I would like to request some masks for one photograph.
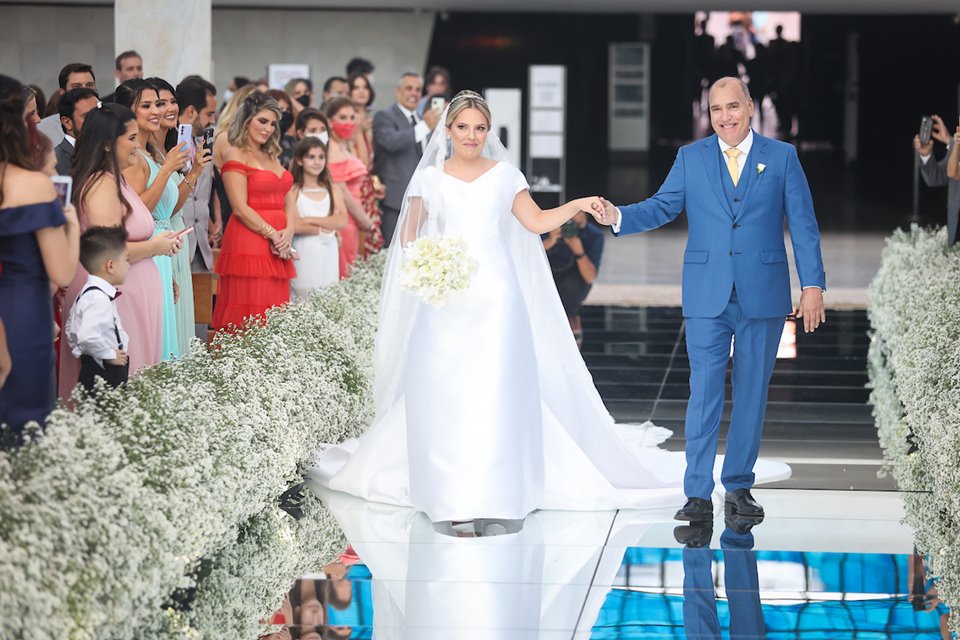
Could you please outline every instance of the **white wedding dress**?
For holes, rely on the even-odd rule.
[[[684,455],[655,448],[671,432],[651,425],[616,425],[602,402],[575,343],[554,284],[540,238],[522,227],[512,213],[514,198],[529,185],[517,169],[502,159],[472,182],[464,182],[443,172],[437,132],[408,188],[384,278],[375,360],[377,419],[362,437],[320,449],[310,479],[332,489],[373,501],[423,510],[433,522],[482,518],[520,519],[536,509],[575,510],[677,506],[683,503]],[[440,309],[424,304],[402,290],[397,281],[402,246],[416,234],[440,233],[463,237],[479,266],[467,291]],[[789,477],[789,466],[761,460],[754,469],[759,483]],[[506,155],[494,134],[489,134],[485,155],[498,160]]]

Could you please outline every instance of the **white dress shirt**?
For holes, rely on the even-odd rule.
[[[71,146],[76,147],[76,138],[68,134],[64,134],[64,138]]]
[[[750,129],[746,138],[735,147],[742,152],[737,159],[738,167],[738,176],[742,176],[747,160],[750,151],[754,140],[754,132]],[[721,159],[725,167],[727,160],[726,151],[734,147],[726,143],[718,137],[718,141],[721,155]]]
[[[104,360],[111,360],[117,358],[117,350],[125,347],[128,343],[128,335],[123,329],[114,299],[118,292],[113,286],[98,276],[89,275],[76,302],[72,308],[65,330],[66,337],[74,357],[78,358],[82,355],[92,356],[102,368]],[[98,287],[101,291],[93,290],[83,294],[91,287]],[[117,345],[117,331],[123,344]]]
[[[416,125],[414,127],[415,141],[420,144],[422,151],[425,151],[429,136],[431,132],[429,126],[414,112],[397,103],[397,107],[408,121],[413,117],[416,121]]]

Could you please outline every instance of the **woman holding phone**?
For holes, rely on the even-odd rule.
[[[189,232],[184,223],[182,208],[210,160],[210,152],[202,149],[197,150],[192,140],[178,140],[177,128],[179,117],[179,108],[174,87],[160,77],[147,79],[159,90],[160,127],[151,140],[152,147],[162,163],[166,160],[166,154],[174,152],[184,143],[192,145],[192,164],[186,176],[174,172],[172,179],[178,189],[178,199],[170,219],[171,229],[181,237],[185,245],[189,246],[186,236]],[[195,332],[193,291],[190,258],[186,250],[178,253],[172,258],[174,289],[174,308],[179,352],[185,355],[188,351],[191,338]]]
[[[159,272],[153,257],[174,255],[181,245],[172,230],[155,233],[154,222],[149,210],[124,178],[124,172],[138,161],[141,142],[135,116],[131,110],[119,104],[106,104],[86,115],[82,137],[78,139],[73,176],[74,182],[72,200],[77,209],[82,230],[94,226],[124,226],[128,233],[129,273],[116,302],[121,321],[129,336],[127,351],[131,377],[137,371],[160,361],[162,350],[162,285]],[[60,376],[59,385],[61,398],[68,398],[79,377],[80,362],[72,355],[67,340],[61,342]],[[87,272],[79,266],[76,275],[67,291],[63,304],[63,317],[67,317],[87,277]]]
[[[177,172],[184,167],[189,156],[189,151],[182,148],[174,148],[163,158],[153,141],[160,132],[161,110],[158,90],[152,83],[142,79],[130,79],[121,84],[115,94],[115,102],[129,108],[136,114],[139,138],[144,146],[138,150],[136,160],[133,165],[124,170],[124,177],[150,211],[154,219],[156,234],[174,231],[171,220],[180,196]],[[158,256],[154,258],[161,276],[163,296],[163,335],[162,358],[167,360],[179,357],[181,352],[177,328],[175,301],[175,291],[178,287],[173,274],[173,258],[177,251],[169,255]]]
[[[74,276],[79,254],[79,224],[74,210],[64,211],[57,199],[56,191],[49,178],[39,171],[43,160],[35,126],[23,121],[23,86],[15,79],[0,75],[0,326],[5,327],[6,344],[0,346],[0,422],[10,425],[13,437],[19,439],[24,424],[35,420],[42,425],[56,402],[54,379],[55,359],[53,344],[53,309],[49,285],[66,286]]]

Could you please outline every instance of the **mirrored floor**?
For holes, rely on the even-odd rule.
[[[673,521],[673,510],[533,513],[522,522],[519,531],[497,535],[483,523],[466,523],[440,532],[422,513],[371,503],[314,487],[331,509],[350,544],[338,560],[299,580],[290,597],[288,638],[322,638],[562,640],[660,638],[946,638],[944,606],[936,599],[936,586],[925,578],[924,559],[914,555],[914,534],[902,523],[902,497],[892,480],[877,476],[882,460],[864,386],[868,326],[864,312],[833,312],[824,330],[808,336],[787,324],[772,385],[762,456],[790,462],[793,478],[754,490],[767,513],[760,524],[718,516],[712,525],[691,527]],[[584,311],[584,356],[608,407],[619,421],[652,420],[675,431],[666,448],[682,450],[688,368],[679,309],[596,307]]]

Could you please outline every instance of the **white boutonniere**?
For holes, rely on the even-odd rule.
[[[757,171],[758,175],[762,174],[764,172],[765,168],[766,165],[762,163],[758,163],[757,166]]]

